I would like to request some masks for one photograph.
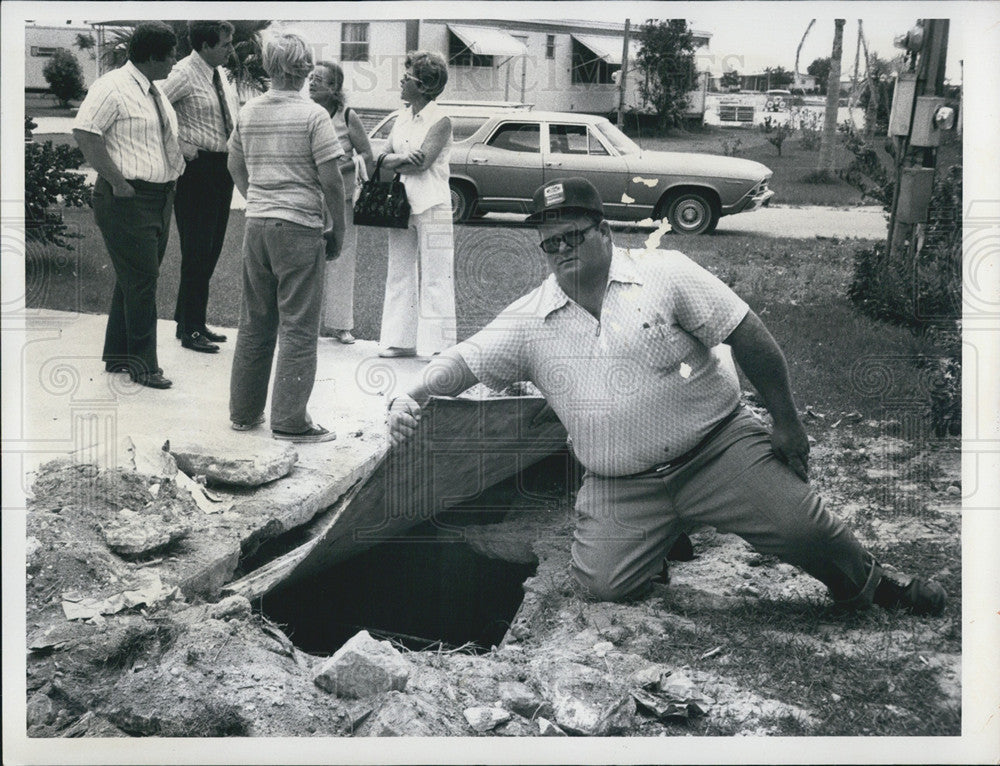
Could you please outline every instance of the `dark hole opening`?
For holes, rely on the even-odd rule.
[[[536,564],[515,563],[482,555],[460,539],[454,527],[501,521],[508,510],[517,513],[542,508],[564,507],[574,480],[568,456],[564,452],[548,458],[437,517],[438,524],[427,522],[413,528],[407,535],[381,544],[333,566],[318,575],[274,590],[260,600],[260,611],[271,620],[285,627],[295,645],[310,654],[329,655],[363,628],[377,638],[389,638],[412,650],[463,647],[472,654],[486,652],[501,641],[523,599],[523,582],[535,572]]]
[[[428,522],[415,528],[404,538],[374,547],[315,576],[269,594],[262,599],[261,610],[270,619],[287,627],[291,638],[300,649],[313,654],[330,655],[362,628],[378,638],[391,638],[412,650],[423,650],[440,644],[447,648],[465,646],[472,653],[483,652],[500,643],[523,598],[522,582],[533,573],[536,565],[518,564],[484,556],[452,536],[429,539],[438,530]]]

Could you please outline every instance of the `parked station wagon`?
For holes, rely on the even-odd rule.
[[[451,190],[454,221],[459,222],[490,212],[530,213],[533,192],[542,184],[562,177],[581,176],[591,180],[601,195],[607,219],[634,221],[667,218],[674,232],[692,234],[712,232],[722,216],[755,210],[768,204],[774,193],[767,186],[773,171],[761,163],[739,158],[696,153],[643,150],[606,118],[594,115],[507,109],[489,114],[457,114],[452,117],[455,142],[450,154]],[[384,149],[388,118],[371,132],[376,155]]]

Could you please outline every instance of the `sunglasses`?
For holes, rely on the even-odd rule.
[[[597,227],[600,224],[594,223],[582,229],[574,229],[546,239],[541,242],[539,246],[546,254],[553,254],[559,252],[561,244],[565,244],[569,250],[577,247],[585,240],[587,232]]]

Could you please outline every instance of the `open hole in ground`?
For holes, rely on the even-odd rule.
[[[444,535],[429,522],[412,529],[406,536],[374,547],[319,574],[266,595],[261,602],[261,612],[271,620],[285,626],[293,642],[306,653],[329,655],[363,628],[378,638],[390,638],[415,651],[443,645],[446,649],[465,645],[473,653],[485,652],[502,640],[523,598],[522,582],[536,570],[534,564],[519,564],[482,556],[452,534]]]
[[[554,455],[436,517],[436,523],[424,522],[399,538],[379,544],[308,579],[277,588],[260,600],[260,611],[269,619],[284,626],[295,645],[311,654],[330,655],[360,630],[367,630],[376,638],[390,638],[412,650],[464,647],[471,653],[483,653],[501,642],[523,599],[523,582],[533,574],[537,565],[511,562],[479,554],[456,534],[456,527],[502,521],[508,509],[520,511],[564,506],[574,479],[572,459],[563,453]]]

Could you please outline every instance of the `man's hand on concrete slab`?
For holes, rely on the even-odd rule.
[[[387,423],[391,442],[393,446],[398,446],[410,438],[417,429],[421,415],[421,407],[409,394],[402,394],[392,399],[389,404],[387,415]]]

